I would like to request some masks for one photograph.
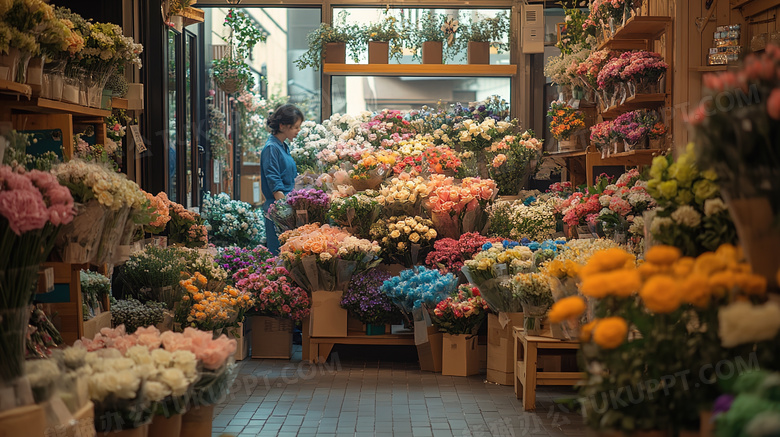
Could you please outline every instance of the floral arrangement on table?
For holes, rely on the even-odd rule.
[[[717,249],[721,244],[728,243],[734,244],[737,240],[737,234],[727,207],[720,195],[720,190],[717,182],[718,176],[714,170],[700,171],[695,159],[693,145],[689,145],[684,152],[675,160],[671,155],[654,158],[650,171],[650,179],[647,183],[647,189],[658,204],[655,215],[645,222],[654,241],[679,248],[687,256],[694,256]]]
[[[216,195],[205,192],[200,210],[201,216],[205,221],[206,228],[210,233],[211,240],[216,244],[227,246],[237,245],[243,247],[253,247],[262,243],[265,237],[265,225],[262,213],[254,208],[248,203],[231,199],[227,193],[220,193]]]
[[[352,165],[352,169],[349,172],[350,181],[352,185],[357,191],[361,191],[378,188],[387,175],[391,173],[391,170],[396,163],[398,156],[397,152],[383,150],[379,150],[371,154],[364,154],[362,158],[356,163]]]
[[[487,219],[485,213],[487,206],[493,199],[498,191],[495,182],[489,179],[471,178],[464,178],[459,186],[453,185],[453,178],[433,178],[429,186],[434,185],[426,202],[426,207],[430,212],[434,224],[441,235],[450,238],[456,238],[463,233],[478,231],[482,230]]]
[[[515,126],[515,122],[509,122],[501,120],[497,121],[493,117],[489,117],[478,123],[473,119],[466,119],[457,125],[453,137],[453,142],[456,147],[466,150],[477,152],[483,151],[491,146],[493,142],[511,133]]]
[[[461,234],[458,240],[450,238],[443,238],[434,242],[434,250],[427,255],[425,263],[429,268],[437,268],[443,273],[452,273],[456,274],[460,272],[466,260],[470,259],[477,253],[481,251],[484,244],[490,242],[501,242],[494,239],[489,239],[475,232]]]
[[[436,269],[430,270],[422,266],[416,266],[410,269],[402,271],[399,275],[384,281],[381,289],[401,310],[407,317],[420,310],[424,307],[428,309],[435,308],[437,304],[455,292],[458,282],[457,277],[451,273],[443,274]]]
[[[765,52],[747,56],[742,67],[737,71],[703,77],[707,95],[691,117],[691,123],[694,128],[697,158],[702,168],[711,168],[716,172],[720,188],[726,197],[740,237],[740,242],[748,254],[748,258],[758,273],[768,278],[772,286],[776,286],[774,274],[778,267],[776,258],[761,248],[774,246],[780,237],[775,226],[780,208],[780,187],[777,167],[774,163],[778,150],[780,110],[780,82],[777,74],[780,69],[780,48],[777,43],[767,44]]]
[[[215,264],[227,272],[227,281],[233,285],[235,281],[234,275],[239,271],[243,269],[248,269],[251,273],[262,270],[265,266],[269,264],[273,255],[263,246],[258,246],[254,248],[243,248],[235,246],[219,247],[214,259]]]
[[[394,144],[412,138],[414,135],[412,127],[409,121],[404,118],[404,114],[398,110],[383,109],[377,113],[372,115],[368,121],[362,123],[356,130],[355,135],[355,139],[359,141],[364,139],[371,143],[372,146],[379,148],[390,148]]]
[[[345,289],[353,274],[368,270],[379,263],[378,257],[382,250],[377,242],[357,238],[339,228],[315,223],[299,227],[281,234],[279,238],[281,243],[280,256],[291,275],[301,287],[308,291],[323,290]]]
[[[321,23],[319,28],[308,34],[307,38],[309,49],[294,61],[295,65],[301,70],[310,67],[317,70],[325,59],[326,43],[342,43],[346,44],[350,56],[355,63],[359,63],[359,53],[362,51],[360,26],[354,24],[348,25],[347,20],[349,13],[345,11],[340,12],[332,27],[329,23]]]
[[[482,296],[487,302],[491,309],[502,312],[520,312],[521,302],[517,299],[512,282],[512,277],[518,273],[529,272],[534,270],[533,251],[517,242],[505,240],[501,243],[485,243],[482,248],[483,250],[475,255],[471,260],[467,260],[462,270],[469,282],[479,287]]]
[[[363,324],[382,325],[402,320],[400,309],[396,306],[388,295],[382,292],[382,287],[385,281],[392,277],[389,273],[376,269],[355,275],[343,295],[340,305]]]
[[[431,312],[431,319],[433,323],[439,330],[448,334],[457,335],[464,334],[471,335],[476,334],[487,316],[488,304],[482,299],[478,288],[468,285],[460,285],[457,289],[456,293],[439,302]]]
[[[286,203],[295,211],[296,225],[300,225],[312,223],[323,223],[330,207],[330,197],[323,191],[316,189],[296,189],[287,194],[286,199]]]
[[[318,169],[320,165],[317,159],[317,154],[327,147],[330,143],[335,142],[335,138],[331,132],[325,127],[312,121],[306,121],[302,122],[301,129],[296,137],[290,144],[290,153],[296,163],[299,172]]]
[[[255,304],[255,300],[251,294],[237,289],[222,282],[210,281],[199,272],[195,272],[192,276],[179,282],[184,291],[184,293],[175,311],[174,321],[182,326],[188,326],[207,331],[220,332],[227,328],[238,327],[238,323],[243,321],[245,312]]]
[[[431,247],[434,240],[439,236],[431,220],[425,219],[418,216],[392,216],[386,220],[381,219],[372,226],[370,232],[371,238],[378,242],[385,254],[385,259],[403,264],[409,268],[425,257],[427,252]]]
[[[637,381],[661,375],[692,373],[711,383],[695,391],[682,386],[650,386],[649,395],[639,402],[628,402],[628,406],[606,416],[608,409],[602,409],[606,401],[595,396],[585,406],[588,425],[593,428],[633,431],[698,429],[698,411],[711,405],[721,388],[732,386],[736,373],[716,372],[711,363],[735,360],[752,360],[762,369],[777,370],[780,305],[766,300],[766,278],[753,274],[736,247],[727,244],[696,258],[682,257],[679,249],[669,246],[655,246],[646,251],[644,264],[636,267],[633,256],[616,248],[596,253],[580,272],[582,294],[595,303],[595,319],[582,329],[582,353],[585,360],[586,379],[581,389],[581,396],[589,396],[626,386],[623,381]],[[617,399],[621,402],[627,401],[628,387]],[[559,315],[563,318],[577,317],[576,312]],[[629,335],[629,331],[637,331],[639,335]],[[610,378],[603,378],[608,368]]]
[[[496,181],[500,195],[516,195],[521,188],[526,178],[531,172],[531,163],[541,157],[542,142],[535,137],[533,131],[526,131],[519,135],[508,135],[493,144],[486,150],[488,159],[491,161],[488,170],[490,178]]]
[[[397,23],[398,19],[388,14],[383,20],[378,23],[371,23],[360,28],[360,39],[363,44],[370,42],[385,42],[389,43],[389,57],[399,62],[404,54],[403,50],[405,41],[409,38],[409,30],[404,26],[406,22]],[[397,28],[397,24],[401,25],[400,29]]]
[[[383,185],[378,191],[377,201],[381,206],[383,215],[387,216],[406,215],[412,215],[419,214],[424,200],[430,194],[430,190],[425,180],[420,176],[413,177],[408,173],[401,173]]]
[[[428,172],[432,174],[448,174],[452,176],[456,170],[461,165],[461,161],[456,153],[448,147],[444,146],[428,147],[423,153],[427,167]]]
[[[181,244],[189,248],[197,248],[206,246],[208,243],[208,231],[201,216],[184,208],[184,206],[175,202],[169,200],[164,192],[161,192],[157,195],[168,204],[170,220],[167,225],[166,230],[169,243],[176,244]]]
[[[88,320],[105,311],[104,305],[102,303],[102,298],[109,295],[111,291],[111,282],[109,278],[99,273],[86,270],[80,270],[80,282],[83,301],[83,319]]]
[[[537,201],[527,205],[522,200],[512,201],[497,200],[489,209],[489,215],[490,227],[488,231],[489,235],[515,240],[526,238],[533,241],[543,241],[552,237],[556,230],[555,212],[551,202]]]
[[[142,302],[131,297],[126,299],[111,299],[111,318],[112,326],[118,326],[123,325],[128,333],[134,333],[140,328],[157,325],[164,321],[166,306],[164,302],[151,301]]]
[[[251,294],[254,298],[254,311],[264,316],[288,318],[296,322],[301,321],[309,315],[311,306],[310,300],[306,292],[290,280],[290,274],[285,267],[276,265],[276,258],[271,258],[268,263],[258,268],[243,269],[236,273],[236,288],[245,293]]]
[[[551,119],[549,127],[551,132],[556,139],[561,140],[566,140],[577,131],[585,128],[584,118],[583,114],[564,102],[559,101],[555,101],[550,104],[550,109],[547,114]]]
[[[332,199],[330,208],[327,215],[328,220],[362,238],[369,238],[371,226],[377,221],[380,214],[380,205],[376,198],[363,193],[359,193],[348,197],[338,197]]]
[[[520,273],[513,277],[513,283],[515,290],[515,298],[521,302],[524,316],[524,329],[528,335],[539,335],[542,331],[541,322],[547,313],[550,307],[553,303],[552,287],[550,278],[542,273]]]

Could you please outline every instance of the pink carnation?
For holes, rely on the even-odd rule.
[[[38,190],[32,187],[32,189],[4,191],[0,191],[0,214],[8,220],[11,230],[19,236],[26,232],[43,228],[49,220],[49,213],[42,196]]]

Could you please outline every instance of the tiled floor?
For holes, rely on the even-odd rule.
[[[424,372],[402,352],[391,360],[361,359],[358,349],[334,350],[329,362],[321,366],[300,362],[300,345],[292,360],[245,360],[239,364],[238,375],[230,396],[217,407],[213,426],[214,436],[396,436],[429,437],[449,436],[498,437],[543,436],[585,436],[581,416],[552,401],[557,399],[575,397],[575,392],[569,388],[543,387],[538,388],[536,412],[524,412],[511,387],[486,383],[483,375],[464,378]]]

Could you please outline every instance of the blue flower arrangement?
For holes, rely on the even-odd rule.
[[[422,266],[418,266],[402,271],[399,276],[389,279],[384,282],[381,290],[400,308],[409,315],[416,309],[420,309],[424,305],[429,308],[434,308],[440,301],[445,299],[456,291],[458,283],[457,277],[451,273],[443,274],[437,269],[430,270]]]

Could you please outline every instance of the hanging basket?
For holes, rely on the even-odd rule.
[[[233,94],[241,90],[245,87],[245,80],[237,77],[229,77],[217,81],[217,85],[227,94]]]

